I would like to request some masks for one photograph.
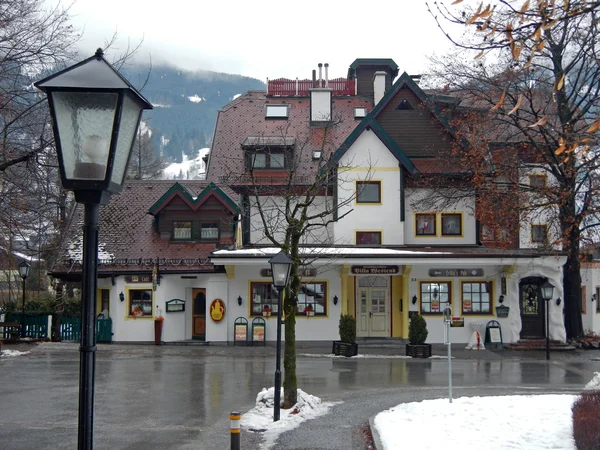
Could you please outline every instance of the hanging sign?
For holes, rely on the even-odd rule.
[[[484,270],[481,268],[466,269],[462,268],[453,269],[437,268],[433,268],[428,271],[430,277],[484,277]]]
[[[152,281],[152,275],[150,274],[146,274],[142,275],[126,275],[124,278],[126,283],[151,283]]]
[[[210,306],[210,315],[211,319],[215,322],[219,322],[224,318],[225,314],[225,306],[224,302],[220,299],[214,299]]]
[[[350,272],[355,275],[395,275],[400,273],[399,266],[395,265],[379,265],[375,266],[358,265],[352,266]]]

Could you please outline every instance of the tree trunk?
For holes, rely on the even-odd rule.
[[[296,350],[296,341],[295,337],[296,319],[296,301],[300,286],[300,277],[298,276],[299,260],[298,251],[300,236],[293,236],[289,256],[293,261],[290,275],[291,279],[287,290],[284,307],[285,317],[285,341],[284,364],[284,377],[283,381],[284,393],[284,400],[283,409],[291,409],[297,402]]]
[[[581,336],[583,332],[581,304],[581,280],[579,254],[580,232],[580,223],[576,222],[576,207],[575,196],[573,195],[566,199],[564,203],[560,208],[560,222],[562,227],[563,249],[567,251],[567,260],[563,267],[564,307],[564,322],[567,339],[575,338]]]

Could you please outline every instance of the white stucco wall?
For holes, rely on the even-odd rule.
[[[404,245],[403,225],[400,221],[400,190],[401,172],[398,161],[389,151],[372,131],[366,130],[357,139],[340,160],[338,172],[338,180],[339,216],[350,213],[334,225],[334,233],[337,244],[355,244],[355,231],[381,231],[383,245]],[[356,181],[379,181],[381,185],[381,204],[359,204],[354,197],[356,192]],[[342,204],[352,198],[348,204]]]
[[[227,278],[225,274],[197,274],[195,279],[182,279],[180,274],[162,275],[161,283],[153,293],[154,316],[160,312],[164,318],[162,336],[162,341],[169,342],[188,340],[192,338],[192,313],[193,289],[206,288],[207,315],[206,320],[206,341],[226,341],[228,330],[227,319],[229,315],[236,312],[230,310],[233,304],[238,305],[234,298],[229,299]],[[127,316],[128,310],[127,289],[152,289],[152,284],[126,283],[123,277],[116,277],[115,286],[111,286],[110,281],[100,280],[98,287],[111,290],[110,295],[110,316],[113,321],[113,340],[117,342],[154,342],[154,317],[133,319]],[[212,301],[217,298],[223,299],[226,306],[226,317],[221,323],[214,323],[210,317],[208,309]],[[173,299],[180,299],[185,301],[185,312],[166,312],[166,302]],[[120,291],[126,294],[126,300],[122,302],[118,299]]]
[[[341,310],[341,293],[340,272],[337,268],[319,267],[317,276],[313,278],[306,278],[302,280],[307,282],[316,281],[322,281],[327,282],[327,315],[307,317],[299,314],[296,318],[296,337],[298,341],[334,340],[339,339],[338,327]],[[243,302],[242,306],[234,309],[227,319],[228,327],[233,330],[233,323],[237,317],[244,317],[249,321],[248,333],[251,333],[251,323],[255,316],[251,316],[250,289],[250,282],[269,282],[272,278],[260,276],[260,269],[269,269],[268,264],[264,265],[236,266],[234,278],[229,280],[231,297],[236,299],[241,295]],[[274,315],[266,319],[266,341],[276,341],[276,317]],[[340,300],[337,305],[333,305],[333,298],[336,294]],[[233,341],[233,331],[228,336],[228,340]],[[282,327],[282,337],[284,332],[284,327]]]
[[[560,244],[558,240],[561,234],[558,219],[558,211],[555,206],[551,205],[524,212],[520,218],[519,241],[520,248],[536,248],[541,245],[545,246],[549,244],[555,249],[560,249]],[[546,184],[549,189],[557,185],[556,180],[551,173],[541,167],[532,167],[521,169],[519,176],[519,183],[523,186],[528,186],[530,182],[530,175],[546,176]],[[547,236],[548,244],[543,244],[532,242],[532,225],[547,225],[548,229]],[[531,200],[532,204],[546,203],[546,198],[536,199],[536,193],[531,193],[525,196]]]
[[[438,210],[436,217],[436,236],[416,236],[416,226],[415,213],[436,213],[429,209],[419,208],[420,199],[429,198],[433,195],[433,191],[429,189],[406,189],[406,196],[405,244],[431,245],[429,244],[439,245],[476,244],[476,222],[474,214],[475,203],[475,199],[462,199],[458,201],[450,207]],[[442,224],[441,213],[462,213],[462,236],[442,236]]]
[[[600,288],[600,264],[596,262],[594,263],[582,263],[581,273],[582,283],[582,287],[586,288],[585,298],[586,306],[586,313],[582,315],[583,328],[586,333],[590,331],[600,335],[600,314],[597,310],[599,299],[597,298],[592,302],[592,297],[596,292],[596,287]]]
[[[485,339],[485,325],[491,320],[497,320],[500,324],[504,344],[516,342],[520,339],[521,323],[519,300],[519,283],[520,279],[531,276],[545,277],[555,286],[553,298],[549,303],[550,321],[550,338],[564,342],[566,338],[563,320],[563,303],[556,305],[556,298],[564,298],[562,286],[562,264],[565,260],[551,257],[520,261],[513,273],[509,275],[502,265],[462,265],[461,268],[483,268],[485,276],[472,279],[468,277],[454,278],[430,277],[428,273],[430,266],[426,265],[418,266],[413,266],[410,276],[409,289],[409,311],[420,311],[420,294],[419,290],[420,282],[452,282],[452,312],[454,317],[464,317],[465,328],[451,328],[451,341],[457,343],[468,343],[474,330],[471,324],[483,324],[482,339]],[[461,283],[469,281],[493,281],[493,287],[492,297],[493,301],[492,315],[463,315],[461,311]],[[444,341],[443,317],[439,316],[425,315],[429,333],[427,343],[440,343]],[[496,313],[496,308],[499,304],[499,297],[501,293],[501,277],[506,277],[507,293],[502,304],[510,308],[508,318],[497,318]],[[415,294],[418,300],[416,304],[412,305],[412,299]],[[441,304],[441,310],[447,305]]]
[[[285,219],[285,199],[281,197],[264,196],[259,198],[259,203],[257,204],[256,199],[251,198],[250,233],[250,242],[253,244],[271,245],[273,243],[265,237],[265,227],[261,217],[261,211],[265,218],[268,225],[269,232],[274,235],[278,242],[283,242],[286,230],[289,225]],[[315,244],[326,245],[334,242],[333,229],[332,225],[326,223],[332,218],[329,214],[322,217],[311,220],[311,223],[317,225],[304,234],[301,240],[301,244]],[[332,211],[333,197],[315,197],[313,202],[308,209],[308,216],[314,216],[327,211]],[[298,201],[304,200],[300,197],[295,201],[291,202],[292,209]],[[299,218],[301,214],[297,214],[293,217]]]
[[[332,89],[328,88],[312,88],[310,92],[311,112],[310,121],[327,121],[331,120],[332,108]]]

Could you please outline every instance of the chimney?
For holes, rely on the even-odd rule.
[[[377,105],[383,97],[385,93],[386,89],[386,78],[387,74],[383,71],[376,71],[373,77],[374,104]]]
[[[315,88],[316,86],[316,70],[312,70],[312,87]]]
[[[318,63],[319,73],[318,83],[318,87],[321,88],[322,86],[322,63]]]
[[[328,88],[328,70],[329,64],[327,63],[324,64],[325,70],[325,88]]]

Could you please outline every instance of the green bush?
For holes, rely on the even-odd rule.
[[[339,332],[340,338],[342,342],[351,344],[355,343],[356,339],[356,320],[353,315],[347,314],[341,314],[339,322]]]
[[[600,391],[583,392],[578,399],[573,404],[572,409],[573,431],[573,437],[578,450],[598,449],[600,441]]]
[[[424,344],[428,336],[428,332],[426,322],[423,316],[418,313],[411,318],[409,326],[409,343],[412,345],[420,345]]]

